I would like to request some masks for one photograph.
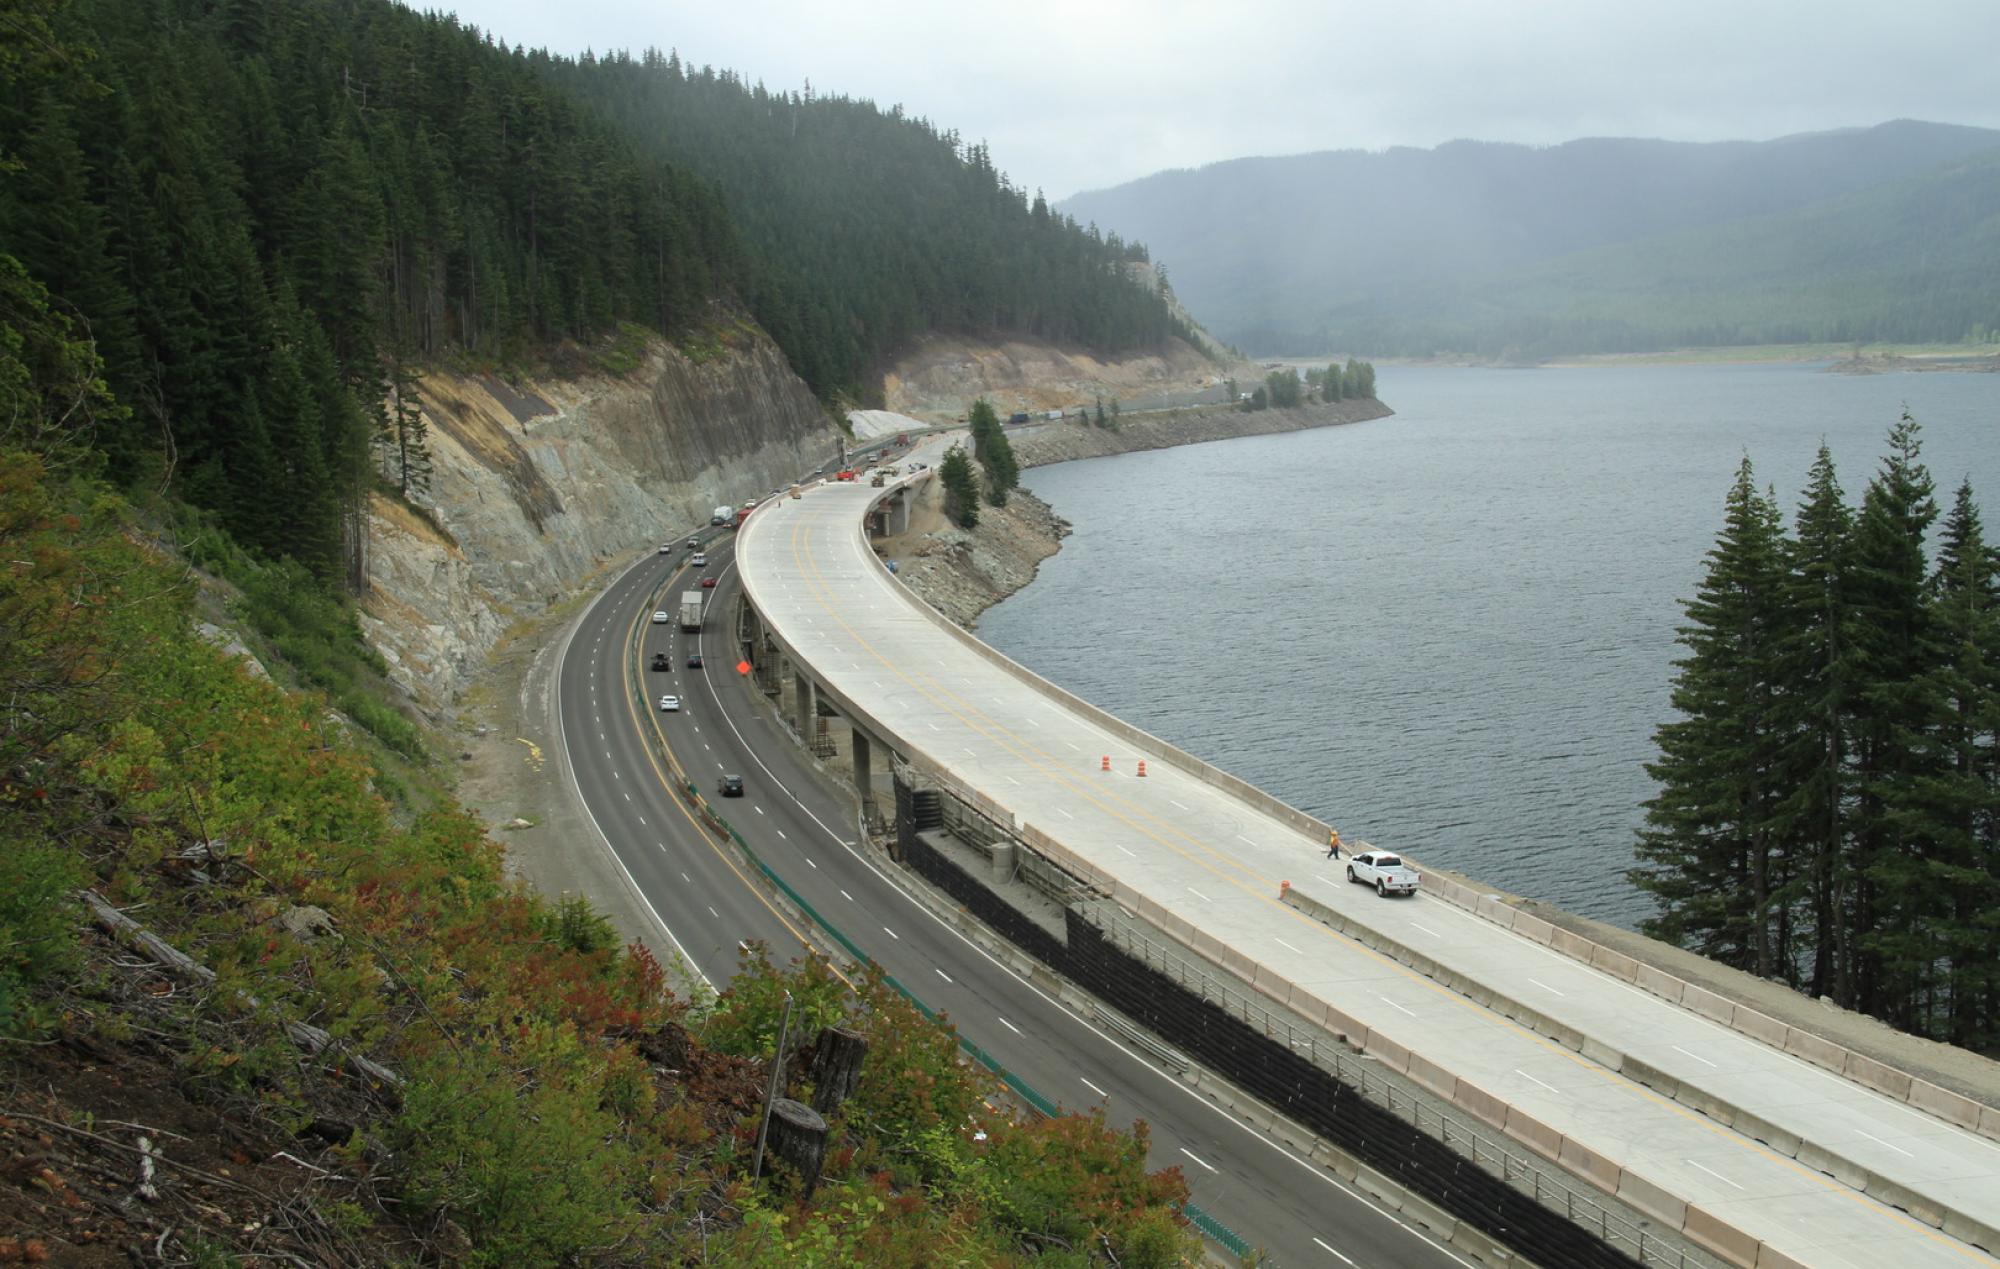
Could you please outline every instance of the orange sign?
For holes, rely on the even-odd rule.
[[[742,675],[748,675],[752,669],[752,665],[746,660],[742,660],[737,663],[736,668],[737,672]]]

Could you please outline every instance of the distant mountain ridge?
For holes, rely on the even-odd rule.
[[[1963,204],[1948,225],[1930,217],[1931,254],[1959,258],[1984,239],[1982,226],[2000,211],[1983,180],[1946,181],[1948,165],[2000,150],[2000,130],[1897,120],[1870,128],[1803,134],[1762,142],[1695,143],[1593,137],[1546,148],[1460,140],[1428,150],[1336,151],[1281,158],[1249,158],[1160,174],[1067,200],[1060,209],[1082,221],[1148,242],[1184,301],[1220,336],[1257,353],[1567,352],[1662,346],[1693,328],[1711,327],[1715,342],[1758,342],[1780,338],[1958,338],[1976,323],[2000,327],[2000,312],[1950,309],[1924,317],[1897,300],[1899,280],[1855,253],[1900,255],[1895,225],[1870,212],[1880,242],[1862,241],[1859,221],[1841,218],[1840,201],[1916,181]],[[1804,272],[1775,279],[1780,291],[1799,293],[1801,306],[1777,312],[1765,292],[1737,297],[1684,235],[1718,231],[1740,245],[1757,226],[1804,270],[1813,256],[1811,234],[1831,231],[1843,249]],[[1607,275],[1590,271],[1591,253],[1629,251],[1646,258],[1648,242],[1696,271],[1695,288],[1716,302],[1711,310],[1653,323],[1637,295],[1619,291],[1620,277],[1657,279],[1661,268],[1623,257]],[[1814,284],[1851,295],[1857,286],[1881,303],[1847,304],[1839,320],[1820,307]],[[1594,298],[1577,308],[1575,286]]]

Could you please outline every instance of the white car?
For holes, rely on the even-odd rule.
[[[707,557],[705,552],[697,551],[692,556],[690,562],[692,566],[697,567],[705,566],[707,562]]]
[[[652,624],[667,624],[669,620],[669,616],[667,612],[663,610],[656,610],[652,615]]]
[[[658,549],[658,554],[665,555],[671,554],[673,549],[671,544],[662,544]]]
[[[680,702],[678,697],[673,695],[662,695],[659,699],[659,709],[664,712],[678,712],[680,708]]]
[[[1346,871],[1348,881],[1373,885],[1379,895],[1402,894],[1416,894],[1420,883],[1420,875],[1392,852],[1372,850],[1356,854],[1349,862]]]

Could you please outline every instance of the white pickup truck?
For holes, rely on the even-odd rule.
[[[1420,875],[1391,851],[1370,850],[1354,855],[1346,868],[1347,881],[1373,885],[1378,895],[1416,894],[1420,883]]]

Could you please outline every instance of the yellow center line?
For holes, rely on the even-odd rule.
[[[1872,1212],[1884,1213],[1940,1244],[1982,1263],[1988,1259],[1951,1236],[1865,1195],[1700,1114],[1483,1006],[1271,896],[1270,882],[1241,863],[1231,866],[1258,879],[1261,889],[1253,889],[1164,838],[1118,809],[1119,805],[1158,824],[1205,855],[1217,856],[1209,846],[1116,792],[1100,795],[1095,782],[1077,782],[1051,753],[1012,731],[924,672],[928,687],[875,647],[848,623],[822,570],[814,540],[802,518],[793,519],[790,544],[800,574],[810,576],[809,590],[831,621],[888,672],[918,692],[940,710],[1114,818],[1225,884],[1323,937],[1332,938],[1482,1021],[1497,1025],[1616,1088],[1637,1096],[1741,1148],[1745,1148]]]

